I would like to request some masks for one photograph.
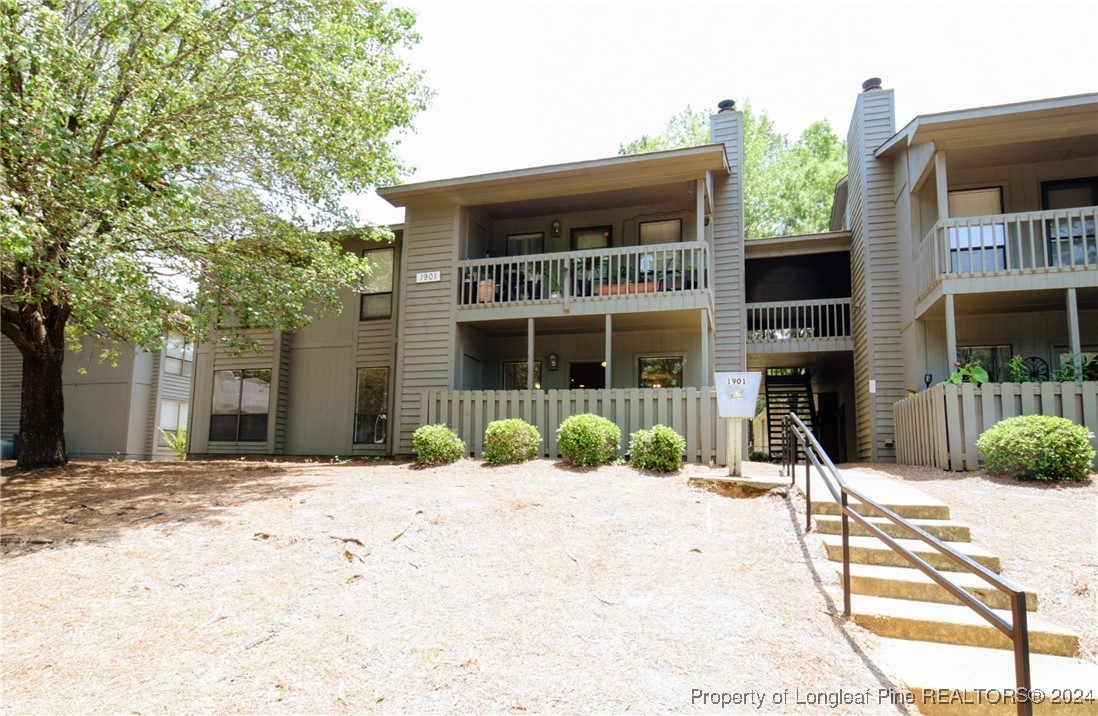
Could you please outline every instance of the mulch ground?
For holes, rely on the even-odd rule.
[[[643,474],[622,465],[578,472],[547,460],[496,469],[468,460],[431,470],[385,463],[339,465],[226,461],[177,464],[78,463],[61,470],[4,477],[2,497],[3,568],[2,707],[5,713],[128,712],[132,713],[553,712],[741,712],[786,713],[842,713],[826,703],[831,693],[894,688],[865,655],[867,633],[835,616],[835,573],[813,542],[801,539],[794,503],[780,497],[734,500],[690,489],[684,479],[704,466],[669,478]],[[735,700],[722,709],[709,694]]]

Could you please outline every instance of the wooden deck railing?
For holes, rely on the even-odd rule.
[[[458,306],[472,308],[497,306],[502,303],[525,304],[567,300],[596,300],[600,298],[669,292],[689,292],[709,290],[709,247],[704,241],[553,253],[514,257],[476,259],[459,261]]]
[[[847,337],[851,336],[850,298],[798,301],[751,303],[746,304],[747,316],[747,340],[752,341]]]
[[[919,298],[925,297],[943,277],[989,276],[1087,270],[1098,271],[1098,206],[1058,210],[946,219],[936,223],[921,242],[916,252],[916,279]]]
[[[621,455],[625,455],[632,432],[659,424],[671,427],[686,438],[687,446],[684,458],[689,462],[706,463],[712,460],[724,463],[726,456],[726,431],[717,416],[716,391],[710,387],[700,388],[629,389],[522,391],[426,391],[421,394],[420,417],[425,424],[445,423],[458,433],[474,457],[482,454],[485,429],[491,421],[508,418],[520,418],[536,426],[543,439],[540,455],[560,458],[556,437],[557,427],[569,416],[584,413],[594,413],[610,419],[622,429]]]

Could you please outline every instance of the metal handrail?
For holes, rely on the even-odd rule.
[[[945,544],[940,540],[854,488],[850,487],[811,432],[796,414],[790,413],[785,419],[784,464],[794,485],[798,454],[794,440],[802,446],[805,460],[806,532],[811,531],[812,510],[810,464],[815,465],[834,500],[840,505],[842,545],[844,616],[851,616],[849,517],[853,519],[920,570],[936,583],[1008,637],[1013,642],[1017,696],[1017,713],[1024,715],[1032,715],[1029,643],[1025,593],[1021,588]],[[1008,623],[983,603],[951,581],[925,560],[902,546],[892,537],[848,505],[849,496],[873,509],[968,571],[975,574],[1010,598],[1013,624]]]

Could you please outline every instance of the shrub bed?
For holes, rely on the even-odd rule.
[[[630,461],[636,468],[663,472],[674,472],[680,469],[686,446],[686,440],[670,427],[657,425],[650,429],[643,429],[632,434],[630,440]]]
[[[496,465],[525,462],[537,458],[541,435],[535,426],[521,419],[506,419],[490,422],[485,432],[483,457],[489,464]]]
[[[993,474],[1007,474],[1022,480],[1078,481],[1087,480],[1092,468],[1095,452],[1088,442],[1093,435],[1085,427],[1077,425],[1064,418],[1038,415],[1011,418],[998,422],[978,438],[977,447],[984,456],[984,469]]]
[[[419,462],[426,465],[435,465],[451,463],[466,456],[467,452],[465,444],[454,431],[444,424],[423,425],[413,433],[413,450]]]
[[[620,444],[621,434],[620,428],[608,419],[592,414],[587,413],[569,417],[560,426],[557,433],[559,449],[566,460],[576,465],[585,466],[605,464],[614,460]]]

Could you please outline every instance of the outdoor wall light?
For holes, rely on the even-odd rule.
[[[561,224],[559,220],[554,220],[551,224],[551,236],[555,238],[561,236]]]
[[[557,370],[559,364],[558,357],[556,353],[550,353],[547,357],[547,362],[549,370]]]
[[[925,377],[924,378],[925,385],[928,389],[929,388],[933,379],[933,378],[932,374],[928,373],[923,376]]]

